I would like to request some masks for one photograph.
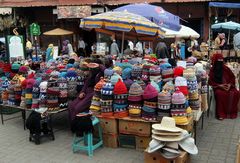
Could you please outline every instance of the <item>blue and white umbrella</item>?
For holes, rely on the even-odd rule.
[[[232,30],[236,30],[240,31],[240,24],[235,22],[229,21],[230,22],[226,22],[214,24],[210,27],[213,29],[223,29]]]
[[[224,29],[228,30],[228,43],[229,45],[230,35],[230,30],[240,31],[240,24],[235,22],[229,21],[230,22],[226,22],[214,24],[210,27],[213,29]]]

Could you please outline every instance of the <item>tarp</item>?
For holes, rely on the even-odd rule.
[[[240,3],[231,3],[217,2],[210,2],[209,5],[211,7],[227,8],[240,8]]]

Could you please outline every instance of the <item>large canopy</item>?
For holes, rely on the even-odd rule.
[[[139,3],[141,4],[132,4],[123,6],[116,9],[113,11],[128,11],[128,12],[140,15],[146,18],[155,23],[161,27],[164,27],[173,30],[177,30],[177,32],[180,28],[180,22],[179,17],[175,15],[164,10],[162,7],[148,4],[144,3]]]
[[[187,38],[191,36],[193,38],[199,38],[200,36],[200,34],[199,34],[194,30],[189,27],[182,25],[181,24],[181,29],[179,31],[175,31],[168,29],[164,28],[162,29],[166,31],[165,36],[167,38],[172,38],[176,37]]]
[[[227,8],[240,8],[240,3],[233,3],[219,2],[210,2],[209,5],[211,7]]]
[[[59,36],[66,35],[70,35],[74,33],[71,31],[66,30],[59,28],[57,28],[43,33],[44,35]]]
[[[230,22],[226,22],[214,24],[210,27],[213,29],[223,29],[232,30],[236,30],[240,31],[240,24],[235,22],[229,21]]]
[[[133,30],[138,34],[141,34],[153,36],[160,35],[160,36],[164,35],[164,32],[159,26],[145,18],[139,15],[127,12],[126,11],[122,12],[115,11],[113,12],[108,12],[88,17],[83,18],[81,21],[80,27],[83,28],[89,28],[91,29],[96,28],[100,28],[109,30],[118,31],[129,32]]]

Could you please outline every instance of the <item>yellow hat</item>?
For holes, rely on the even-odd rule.
[[[173,116],[175,117],[171,117],[175,119],[176,125],[183,125],[188,123],[188,118],[185,116]]]
[[[141,110],[140,109],[136,109],[130,108],[129,111],[130,114],[136,114],[137,115],[141,113]]]

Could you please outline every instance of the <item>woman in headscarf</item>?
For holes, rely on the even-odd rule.
[[[80,113],[89,111],[89,106],[90,108],[92,98],[94,94],[94,87],[100,80],[100,79],[103,75],[104,70],[105,68],[101,63],[99,64],[95,62],[96,63],[90,63],[86,66],[90,69],[90,73],[86,80],[85,79],[84,85],[79,95],[75,100],[70,103],[69,108],[70,119],[73,120],[75,119],[77,114]]]
[[[52,59],[53,59],[53,55],[54,51],[53,46],[54,48],[53,44],[49,44],[47,49],[46,52],[46,61],[48,61]]]
[[[62,47],[62,55],[68,55],[68,48],[67,44],[68,46],[68,41],[66,39],[64,42],[63,40]]]
[[[212,62],[213,66],[210,70],[209,79],[209,83],[213,88],[215,96],[216,102],[216,114],[217,118],[221,120],[226,118],[230,118],[232,119],[237,118],[238,109],[237,105],[240,97],[239,92],[236,88],[235,85],[235,77],[233,73],[223,62],[223,55],[221,54],[214,54],[212,58]]]

